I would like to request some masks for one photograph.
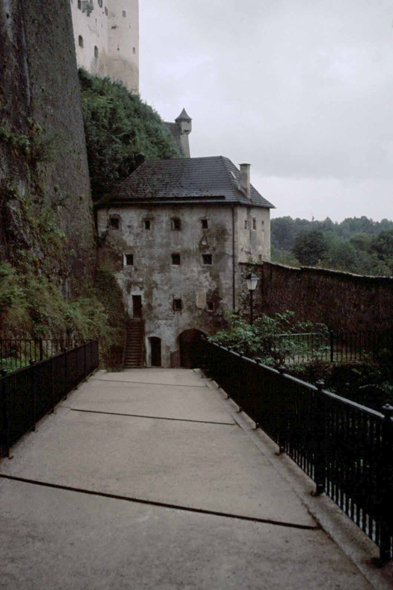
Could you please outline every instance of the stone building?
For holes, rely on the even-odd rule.
[[[139,88],[139,0],[70,0],[77,60],[78,66],[83,67],[92,74],[117,80],[122,81],[129,90],[138,92]]]
[[[270,205],[250,183],[250,165],[240,164],[240,171],[229,159],[222,157],[165,160],[145,162],[106,198],[97,204],[97,217],[101,264],[114,270],[122,291],[127,312],[133,322],[132,331],[137,342],[132,343],[130,365],[169,366],[187,365],[187,344],[198,333],[214,333],[222,324],[224,311],[238,309],[239,279],[239,263],[253,261],[257,263],[270,258]]]

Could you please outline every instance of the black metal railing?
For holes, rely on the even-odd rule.
[[[323,390],[323,383],[318,388],[277,370],[266,366],[207,340],[201,340],[199,354],[201,366],[208,376],[212,377],[238,405],[245,412],[278,444],[280,451],[286,452],[316,483],[316,493],[327,493],[341,509],[379,546],[382,560],[391,559],[392,553],[393,520],[391,506],[393,495],[393,408],[385,405],[382,412],[378,412],[329,392]]]
[[[27,432],[35,429],[36,423],[55,407],[68,393],[99,367],[99,358],[98,341],[92,341],[62,352],[49,359],[37,362],[8,374],[6,370],[1,370],[0,385],[0,456],[9,456],[11,447]]]
[[[46,339],[30,339],[21,337],[9,338],[0,335],[0,369],[5,369],[8,371],[16,370],[29,365],[33,361],[35,362],[44,360],[56,355],[66,348],[72,348],[78,344],[75,340],[67,337]]]
[[[349,362],[363,360],[370,356],[374,356],[385,349],[393,350],[393,332],[383,333],[361,332],[356,333],[346,332],[335,332],[331,331],[319,333],[300,333],[277,335],[273,335],[263,339],[263,347],[268,354],[286,364],[306,363],[315,360],[330,362]]]

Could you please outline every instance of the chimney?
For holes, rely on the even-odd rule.
[[[240,164],[240,181],[241,189],[245,192],[246,196],[250,198],[251,194],[250,181],[250,164],[244,163],[245,164]]]

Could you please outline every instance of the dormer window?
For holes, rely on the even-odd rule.
[[[172,218],[171,221],[171,226],[173,231],[180,231],[181,229],[181,222],[180,218]]]

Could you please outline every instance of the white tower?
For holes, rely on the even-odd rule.
[[[90,73],[109,77],[114,80],[121,80],[129,90],[139,91],[139,0],[70,0],[78,66],[84,67]]]

